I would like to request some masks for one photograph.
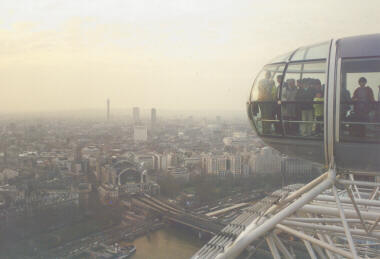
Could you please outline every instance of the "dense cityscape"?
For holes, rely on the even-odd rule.
[[[107,112],[102,119],[34,118],[27,120],[5,119],[1,121],[0,199],[1,249],[8,255],[29,258],[48,258],[52,256],[89,256],[99,253],[107,254],[112,249],[107,246],[125,239],[130,234],[137,236],[170,223],[162,214],[144,205],[136,196],[146,195],[157,198],[183,211],[191,211],[200,215],[260,198],[266,193],[285,184],[308,181],[320,173],[320,168],[312,163],[285,156],[266,146],[253,134],[247,121],[236,119],[225,119],[222,115],[212,118],[191,116],[162,118],[157,110],[152,108],[143,119],[137,106],[133,108],[129,116],[121,117],[111,116],[110,100],[107,100]],[[226,217],[211,217],[217,224],[225,225],[236,217],[243,205],[232,209]],[[202,231],[194,231],[200,235]]]
[[[378,1],[328,0],[311,1],[281,0],[254,1],[148,0],[133,1],[115,0],[19,0],[0,2],[0,259],[213,259],[380,258],[380,43]]]

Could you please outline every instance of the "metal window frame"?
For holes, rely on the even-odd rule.
[[[380,143],[380,140],[377,140],[365,138],[359,141],[354,139],[344,139],[341,135],[341,125],[345,123],[346,124],[372,125],[378,124],[379,123],[353,122],[345,122],[341,121],[340,115],[341,103],[340,99],[341,95],[341,91],[342,85],[341,86],[342,78],[342,65],[343,61],[348,60],[363,60],[378,59],[380,62],[380,56],[369,56],[367,57],[347,57],[343,58],[339,57],[336,67],[336,102],[335,107],[336,111],[335,117],[336,115],[335,126],[335,143],[360,143],[373,144],[375,145]]]
[[[336,82],[336,64],[337,44],[336,40],[331,40],[330,45],[328,58],[328,62],[326,62],[327,67],[326,72],[327,79],[326,80],[326,87],[324,95],[324,99],[325,103],[324,108],[324,144],[325,164],[332,166],[334,165],[334,120],[335,116],[334,111],[335,92]]]

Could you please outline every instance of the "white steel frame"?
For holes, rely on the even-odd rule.
[[[336,176],[335,170],[333,168],[315,180],[280,200],[266,211],[261,217],[257,217],[239,236],[236,240],[224,249],[216,258],[235,258],[254,241],[261,237],[265,239],[274,258],[296,258],[283,243],[281,239],[291,236],[304,245],[307,252],[311,258],[374,258],[380,254],[380,204],[379,195],[380,183],[352,180],[353,174],[343,174]],[[288,235],[280,235],[284,232]]]

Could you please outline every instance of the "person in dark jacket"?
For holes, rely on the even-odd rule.
[[[350,109],[350,105],[352,100],[351,101],[351,96],[349,91],[345,88],[343,87],[341,90],[341,111],[340,115],[341,117],[341,121],[346,121],[347,119],[347,114]]]
[[[374,97],[372,89],[370,87],[366,86],[367,80],[364,76],[359,79],[359,87],[356,88],[353,94],[352,100],[354,103],[354,121],[359,122],[369,122],[369,114],[374,103]],[[355,136],[360,137],[366,137],[366,125],[353,125],[354,131]]]
[[[312,133],[312,128],[313,124],[308,122],[310,122],[314,120],[313,113],[313,101],[315,93],[315,92],[311,85],[312,81],[312,79],[306,78],[302,80],[302,87],[297,91],[296,98],[295,98],[298,103],[297,107],[301,116],[301,120],[305,122],[300,124],[300,135],[303,136],[310,136]]]

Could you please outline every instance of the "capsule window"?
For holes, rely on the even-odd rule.
[[[301,60],[305,60],[306,50],[308,49],[304,48],[301,48],[297,50],[294,54],[291,60],[294,61]]]
[[[344,141],[365,142],[369,142],[380,143],[380,105],[379,101],[380,95],[380,58],[367,58],[365,59],[343,59],[341,63],[341,76],[340,81],[341,85],[340,92],[340,139]]]
[[[306,47],[303,47],[297,50],[294,54],[291,59],[291,61],[315,60],[320,59],[327,59],[329,51],[330,42],[323,42],[325,43],[321,43],[314,45]]]
[[[281,108],[282,122],[285,135],[289,136],[322,139],[323,137],[323,121],[324,99],[324,94],[326,77],[325,72],[326,62],[308,62],[300,63],[298,62],[289,64],[285,75],[281,93]]]
[[[279,91],[282,80],[283,71],[285,66],[282,64],[278,65],[273,65],[265,66],[256,79],[252,89],[249,108],[250,118],[259,134],[268,135],[281,135],[280,114],[280,107],[277,101],[278,101]]]
[[[321,44],[315,45],[309,48],[306,54],[306,60],[319,59],[327,59],[329,50],[330,42],[326,42]]]
[[[271,61],[270,63],[272,64],[275,63],[282,63],[287,62],[289,58],[293,52],[294,51],[290,52],[289,52],[280,56],[278,56],[272,60]]]

